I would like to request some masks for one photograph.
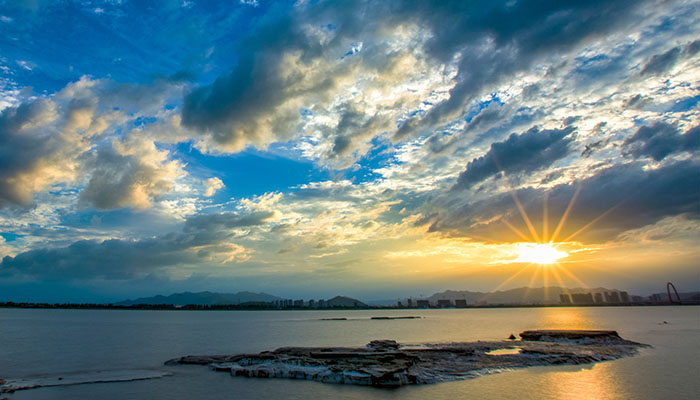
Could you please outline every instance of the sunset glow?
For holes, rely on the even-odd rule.
[[[538,264],[553,264],[568,256],[567,253],[558,249],[554,246],[550,244],[528,243],[518,243],[519,253],[517,258],[513,262],[518,262]]]

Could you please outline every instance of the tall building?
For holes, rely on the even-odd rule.
[[[570,304],[572,303],[571,298],[572,297],[567,294],[560,294],[560,303],[563,304]]]
[[[417,300],[416,303],[417,307],[420,308],[429,308],[430,306],[429,301],[427,300]]]
[[[467,308],[467,303],[466,299],[456,299],[455,302],[455,307],[458,308]]]
[[[594,297],[595,303],[599,304],[604,303],[603,294],[600,292],[598,292],[594,294]]]
[[[619,304],[620,302],[620,298],[618,293],[616,292],[605,292],[605,299],[607,303]]]
[[[571,295],[573,303],[578,304],[592,304],[594,303],[592,294],[590,293],[575,293]]]
[[[437,306],[440,308],[448,308],[452,306],[452,302],[448,299],[441,299],[437,301]]]
[[[624,291],[623,291],[619,293],[621,302],[625,304],[629,304],[630,302],[630,298],[628,292]]]

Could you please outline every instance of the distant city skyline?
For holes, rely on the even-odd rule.
[[[700,2],[675,0],[557,2],[517,1],[221,1],[0,0],[0,301],[101,302],[187,291],[268,292],[289,298],[327,298],[340,293],[363,299],[391,298],[465,288],[489,292],[525,286],[620,287],[630,293],[662,293],[670,280],[684,293],[700,288]]]

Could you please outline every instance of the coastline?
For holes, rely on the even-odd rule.
[[[471,305],[464,307],[403,307],[381,306],[355,307],[329,307],[321,308],[299,307],[286,307],[282,308],[273,306],[237,304],[225,305],[183,305],[167,304],[163,305],[149,304],[126,306],[112,304],[74,303],[62,303],[58,304],[46,303],[32,303],[0,302],[0,308],[31,309],[76,309],[99,310],[148,310],[171,311],[318,311],[351,310],[437,310],[482,309],[542,308],[610,308],[635,307],[696,306],[700,306],[700,302],[686,302],[678,304],[671,303],[651,304],[642,303],[628,304],[505,304]]]

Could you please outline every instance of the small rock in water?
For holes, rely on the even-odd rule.
[[[366,345],[367,349],[372,350],[378,352],[399,350],[399,344],[394,340],[375,340]]]
[[[510,340],[516,340],[516,336],[513,334],[512,334],[507,338]]]

